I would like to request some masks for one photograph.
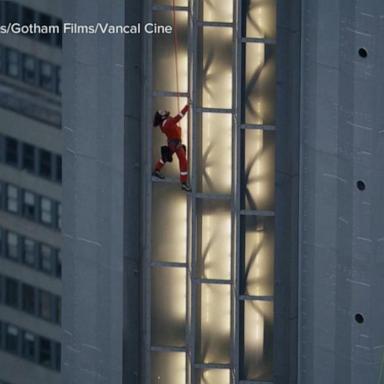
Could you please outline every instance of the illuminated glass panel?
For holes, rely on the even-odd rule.
[[[276,64],[275,46],[270,45],[266,45],[259,43],[248,43],[246,46],[246,61],[245,101],[244,105],[245,111],[245,123],[250,124],[254,124],[275,125],[275,120]]]
[[[229,280],[231,277],[231,214],[230,207],[228,202],[224,202],[207,200],[207,201],[200,201],[199,218],[201,245],[201,249],[198,261],[201,278],[218,279],[225,279]]]
[[[204,0],[203,11],[204,21],[225,22],[233,22],[233,1],[229,0]]]
[[[152,219],[152,259],[158,261],[182,262],[186,262],[186,251],[187,217],[186,194],[182,191],[178,185],[167,183],[154,183],[153,188]]]
[[[244,301],[244,372],[242,372],[243,379],[252,380],[272,380],[273,342],[273,303],[260,301]]]
[[[174,346],[179,347],[185,345],[186,309],[186,271],[182,268],[153,268],[152,273],[152,345],[159,346]]]
[[[244,130],[243,137],[245,149],[244,154],[244,163],[243,180],[244,194],[242,198],[242,204],[246,209],[255,210],[274,210],[275,186],[275,132],[252,129]]]
[[[245,294],[259,296],[273,296],[274,272],[274,217],[264,217],[250,216],[245,219],[245,235],[244,240],[245,258],[244,271],[243,271],[245,283]]]
[[[174,116],[178,114],[177,97],[155,97],[153,100],[153,110],[166,110],[170,111],[171,115]],[[167,145],[167,138],[161,131],[160,127],[154,127],[152,133],[153,131],[152,141],[153,139],[152,148],[152,154],[153,164],[159,160],[161,156],[161,146]],[[172,163],[167,162],[161,171],[164,176],[174,178],[178,180],[179,176],[179,163],[176,154],[174,154]],[[188,148],[188,121],[189,117],[188,113],[179,123],[182,130],[182,141]],[[180,108],[183,108],[187,103],[187,98],[180,98]]]
[[[151,352],[152,361],[151,384],[186,384],[186,360],[185,353],[181,352]]]
[[[247,16],[246,29],[247,37],[252,37],[273,39],[276,38],[276,0],[250,0],[244,3],[247,8],[245,10]]]
[[[174,34],[159,34],[153,35],[153,89],[156,91],[177,91],[177,84],[175,52],[177,52],[178,61],[177,65],[179,77],[179,92],[187,92],[188,84],[188,12],[176,12],[177,38],[177,51],[175,51]],[[154,12],[154,22],[163,25],[173,25],[173,12],[170,11]]]
[[[230,347],[231,325],[231,305],[230,301],[231,293],[229,285],[207,284],[202,284],[200,297],[201,303],[201,320],[200,355],[200,361],[206,363],[230,363]]]
[[[198,373],[198,384],[230,384],[230,370],[226,369],[208,369],[206,370],[200,370]]]
[[[203,52],[202,75],[202,101],[203,107],[212,108],[232,108],[232,67],[233,33],[231,28],[205,27],[203,30]]]
[[[202,139],[200,163],[198,170],[201,187],[202,192],[211,193],[218,193],[231,194],[232,164],[232,115],[228,114],[210,113],[204,113],[202,116],[202,126],[201,133]]]

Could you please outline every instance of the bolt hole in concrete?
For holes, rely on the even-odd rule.
[[[364,318],[362,314],[359,313],[355,315],[355,319],[357,323],[362,324],[364,322]]]
[[[360,56],[360,57],[365,58],[367,57],[367,50],[363,48],[360,48],[358,52]]]
[[[361,191],[365,190],[366,186],[364,182],[360,180],[356,182],[358,183],[356,184],[358,189]]]

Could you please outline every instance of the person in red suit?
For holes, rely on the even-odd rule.
[[[181,188],[189,193],[192,189],[188,183],[188,164],[186,156],[186,147],[182,144],[181,133],[181,128],[178,124],[179,122],[189,110],[189,105],[186,105],[177,116],[171,117],[169,111],[156,111],[154,116],[153,127],[160,127],[161,131],[167,136],[167,146],[161,147],[161,158],[157,162],[154,170],[152,174],[155,178],[164,179],[164,177],[160,172],[160,171],[166,162],[172,162],[173,155],[175,152],[179,160]]]

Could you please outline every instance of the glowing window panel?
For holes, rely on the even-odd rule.
[[[205,27],[203,30],[203,51],[202,74],[202,101],[203,107],[212,108],[232,108],[232,85],[233,39],[232,41],[233,33],[231,28]]]
[[[198,383],[201,384],[229,384],[231,383],[230,378],[230,370],[226,369],[209,369],[205,370],[200,370],[198,376]]]
[[[151,352],[152,361],[151,380],[151,384],[186,384],[186,358],[185,353],[181,352]]]
[[[245,70],[246,74],[245,85],[245,101],[244,105],[245,113],[245,122],[248,124],[254,124],[275,125],[275,119],[276,73],[276,62],[275,47],[271,45],[266,45],[259,43],[248,43],[246,46],[246,66]]]
[[[246,27],[246,31],[247,37],[252,37],[273,39],[276,38],[276,0],[248,0],[250,1],[244,2],[245,6],[245,12],[247,16]]]
[[[204,21],[223,22],[233,22],[233,10],[234,6],[233,1],[229,0],[204,0],[203,13]]]

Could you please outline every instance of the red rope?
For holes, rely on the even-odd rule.
[[[180,107],[179,86],[179,80],[178,59],[178,47],[177,30],[176,13],[175,4],[175,0],[173,0],[173,23],[174,31],[173,36],[174,34],[174,47],[175,61],[176,77],[176,81],[177,101],[177,106],[178,112],[180,111]]]

